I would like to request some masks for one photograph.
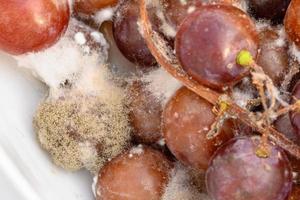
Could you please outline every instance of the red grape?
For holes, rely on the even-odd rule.
[[[296,111],[294,111],[290,113],[290,119],[293,126],[298,135],[300,136],[300,113]],[[297,100],[300,99],[300,81],[298,81],[295,86],[292,92],[293,98],[291,103],[293,103]]]
[[[260,33],[260,44],[259,46],[260,52],[257,59],[257,63],[261,66],[266,74],[272,79],[275,84],[275,85],[279,86],[288,70],[289,66],[289,62],[288,49],[286,43],[281,46],[275,44],[276,40],[278,40],[279,36],[277,32],[271,29],[266,29]]]
[[[260,141],[260,137],[240,137],[238,138],[234,138],[218,149],[206,173],[206,182],[208,191],[211,197],[216,200],[286,200],[291,190],[292,184],[292,173],[289,162],[284,152],[276,146],[269,144],[270,150],[270,155],[266,158],[257,157],[256,152]]]
[[[257,18],[260,19],[260,18],[270,20],[275,24],[282,23],[286,11],[288,7],[291,0],[248,0],[249,10],[250,13]]]
[[[220,89],[226,86],[232,85],[240,80],[248,73],[248,69],[240,66],[236,63],[236,57],[239,51],[245,49],[251,52],[255,57],[257,53],[257,47],[258,39],[254,24],[251,20],[244,12],[233,6],[223,4],[221,5],[210,5],[202,6],[187,17],[181,25],[177,34],[175,44],[176,54],[184,70],[196,80],[210,87]]]
[[[216,119],[216,117],[212,111],[213,107],[210,103],[200,97],[196,94],[186,88],[181,88],[168,103],[163,114],[163,133],[168,147],[178,160],[196,169],[205,169],[208,167],[208,163],[215,150],[223,143],[233,136],[231,123],[225,121],[225,124],[217,137],[213,139],[207,139],[207,134],[211,128]]]
[[[11,54],[15,54],[16,55],[35,51],[39,51],[53,45],[59,38],[65,30],[67,26],[70,17],[68,1],[66,0],[55,1],[51,0],[0,0],[0,49]]]
[[[74,7],[75,12],[77,12],[81,13],[90,14],[99,10],[106,7],[115,5],[118,1],[119,0],[75,0]]]
[[[135,200],[139,199],[148,200],[159,200],[163,193],[169,178],[170,172],[172,165],[163,154],[150,148],[135,147],[132,150],[118,156],[108,163],[100,170],[97,188],[97,200]]]
[[[285,20],[284,19],[285,28],[286,32],[291,40],[299,47],[300,47],[300,0],[292,0],[290,4],[286,13]]]
[[[133,127],[134,128],[133,133],[135,137],[139,142],[148,143],[153,143],[157,141],[161,138],[161,124],[162,106],[158,99],[155,98],[150,92],[145,89],[141,83],[135,82],[130,86],[128,95],[129,100],[130,112],[130,120]]]
[[[155,58],[152,55],[146,44],[146,43],[139,31],[138,25],[139,13],[139,0],[127,0],[121,4],[116,12],[114,20],[113,32],[114,38],[118,47],[125,57],[132,62],[140,65],[145,67],[154,65],[156,62]]]

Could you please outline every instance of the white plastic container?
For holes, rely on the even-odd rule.
[[[6,200],[90,200],[94,199],[91,187],[93,181],[91,176],[88,172],[84,171],[73,173],[67,172],[54,166],[46,153],[40,147],[36,139],[36,136],[32,128],[32,118],[39,102],[44,96],[46,92],[45,86],[36,80],[25,71],[17,68],[16,63],[12,58],[4,54],[0,54],[0,189],[1,199]]]

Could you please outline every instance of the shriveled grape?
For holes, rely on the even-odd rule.
[[[139,0],[127,0],[122,3],[119,7],[115,14],[114,21],[113,32],[114,38],[118,47],[125,57],[132,62],[140,65],[146,67],[152,66],[156,63],[155,59],[148,48],[144,39],[139,31],[138,23],[139,13]]]
[[[280,36],[279,35],[275,30],[270,29],[266,29],[260,33],[260,42],[259,49],[260,47],[260,52],[257,59],[257,63],[262,67],[264,71],[272,80],[278,87],[283,80],[284,79],[284,75],[288,72],[289,66],[289,62],[288,49],[287,44],[285,44],[282,40],[283,44],[276,44],[276,42],[278,42]]]
[[[0,0],[0,49],[8,53],[17,55],[32,52],[40,51],[54,44],[60,37],[66,29],[69,19],[69,6],[67,0],[54,1],[52,0],[16,0],[12,1]]]
[[[133,127],[133,133],[135,137],[139,142],[148,143],[153,143],[157,141],[161,138],[161,123],[162,107],[161,102],[157,99],[148,91],[143,87],[142,83],[134,82],[128,90],[129,107],[130,111],[129,116],[130,114],[130,120]]]
[[[252,15],[258,19],[265,19],[270,20],[275,24],[282,23],[286,11],[288,7],[291,0],[248,0],[249,10],[249,11]]]
[[[74,8],[75,12],[89,14],[93,13],[103,8],[110,6],[114,6],[118,1],[119,0],[75,0],[74,4]]]
[[[163,133],[167,145],[176,158],[185,164],[191,166],[196,169],[206,169],[208,166],[209,160],[217,148],[223,143],[228,140],[233,136],[231,123],[225,122],[220,131],[218,136],[212,139],[207,139],[207,134],[211,129],[212,124],[216,121],[216,117],[212,111],[213,107],[211,104],[186,88],[181,88],[168,103],[164,111],[163,118]]]
[[[138,199],[149,200],[160,200],[168,181],[172,165],[162,153],[147,147],[134,147],[133,149],[118,156],[108,163],[100,170],[97,188],[97,200],[134,200]]]
[[[292,172],[287,158],[284,152],[279,148],[269,143],[270,155],[266,158],[258,157],[255,153],[260,142],[260,137],[240,137],[231,140],[219,149],[217,151],[207,171],[206,178],[207,189],[211,197],[215,200],[258,200],[285,200],[287,199],[292,187]]]
[[[247,74],[249,69],[239,66],[236,62],[236,57],[239,51],[243,50],[247,50],[251,52],[253,56],[256,56],[257,52],[258,39],[254,24],[251,20],[244,12],[233,6],[223,4],[221,5],[210,5],[202,6],[186,18],[180,27],[176,37],[175,47],[177,57],[184,70],[196,80],[201,83],[214,88],[221,89],[226,86],[230,86],[237,82]]]
[[[292,0],[289,6],[285,16],[284,23],[286,32],[290,39],[299,47],[300,47],[300,0]]]

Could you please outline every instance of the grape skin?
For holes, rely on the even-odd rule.
[[[138,142],[147,143],[149,144],[157,142],[161,137],[161,123],[162,107],[161,102],[152,95],[145,87],[141,82],[135,82],[128,88],[129,110],[130,121],[133,128],[133,135]]]
[[[285,200],[288,196],[292,187],[292,174],[289,162],[284,152],[278,147],[269,144],[271,154],[266,158],[261,158],[256,155],[257,148],[260,141],[259,137],[239,137],[231,140],[219,149],[216,153],[206,173],[206,183],[208,191],[211,197],[216,200],[267,200]]]
[[[134,200],[138,199],[149,200],[159,200],[161,197],[167,184],[171,170],[173,166],[171,162],[161,153],[148,147],[133,147],[131,150],[121,154],[108,163],[100,170],[97,187],[97,200]]]
[[[54,44],[64,32],[68,24],[70,15],[68,1],[66,0],[55,1],[51,0],[16,0],[12,1],[0,0],[0,49],[8,53],[16,55],[32,52],[40,51]]]
[[[285,44],[281,46],[275,44],[276,40],[278,40],[280,36],[279,35],[276,31],[270,28],[269,29],[263,30],[260,34],[260,44],[259,46],[260,52],[257,59],[257,63],[262,67],[264,71],[272,80],[276,86],[280,86],[280,84],[283,80],[284,79],[284,75],[288,72],[289,66],[289,60],[288,49],[286,44]]]
[[[300,48],[300,17],[299,19],[300,11],[300,0],[292,0],[289,6],[284,19],[285,30],[290,39]]]
[[[219,135],[215,138],[211,139],[207,139],[207,135],[216,119],[216,115],[212,112],[213,106],[208,102],[197,95],[188,89],[184,87],[177,91],[173,98],[168,103],[163,114],[163,133],[168,147],[178,160],[191,167],[202,170],[206,170],[208,166],[210,158],[219,146],[226,141],[233,137],[232,125],[229,121],[225,122],[220,131]]]
[[[176,54],[183,69],[197,81],[209,87],[221,89],[227,86],[232,86],[248,74],[249,70],[236,64],[236,57],[239,51],[247,49],[256,58],[258,46],[258,37],[255,26],[249,17],[243,12],[237,8],[229,5],[210,5],[202,6],[187,17],[181,25],[177,34],[175,44]]]
[[[148,48],[144,39],[140,33],[138,25],[139,11],[139,5],[138,0],[127,0],[120,4],[116,12],[113,22],[113,35],[116,43],[119,49],[126,58],[130,61],[141,66],[142,67],[147,68],[152,66],[156,64],[156,60],[155,59]]]

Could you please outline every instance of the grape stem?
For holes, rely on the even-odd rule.
[[[249,67],[251,72],[252,78],[252,82],[256,87],[260,96],[261,100],[264,110],[262,121],[262,125],[266,126],[266,132],[262,133],[261,143],[258,148],[257,151],[257,155],[259,156],[266,157],[270,154],[269,149],[268,140],[270,132],[269,133],[269,128],[271,125],[270,115],[272,110],[274,110],[276,103],[276,98],[274,93],[275,87],[272,80],[271,81],[270,77],[265,74],[264,71],[261,66],[257,65],[250,52],[246,50],[241,50],[238,54],[236,58],[236,62],[240,65],[244,67]],[[266,93],[265,88],[270,95],[271,96],[270,101],[268,105],[268,100],[265,94]]]
[[[293,104],[288,106],[281,109],[276,112],[276,115],[279,116],[283,115],[291,111],[295,111],[299,112],[300,110],[300,100],[298,100]]]
[[[156,59],[159,64],[170,74],[188,88],[215,106],[218,106],[220,99],[223,95],[220,93],[204,86],[200,84],[191,78],[181,67],[176,57],[173,52],[168,46],[166,41],[156,32],[152,28],[152,26],[148,16],[147,3],[148,0],[140,0],[140,13],[141,23],[140,23],[143,36],[146,42],[148,47],[153,55]],[[251,118],[250,112],[238,106],[237,104],[230,100],[228,100],[229,109],[227,109],[227,113],[238,118],[244,123],[252,128],[262,134],[269,132],[268,138],[279,146],[287,151],[292,155],[299,159],[300,159],[300,147],[287,138],[281,133],[276,130],[271,126],[265,127],[258,125],[256,121]]]

